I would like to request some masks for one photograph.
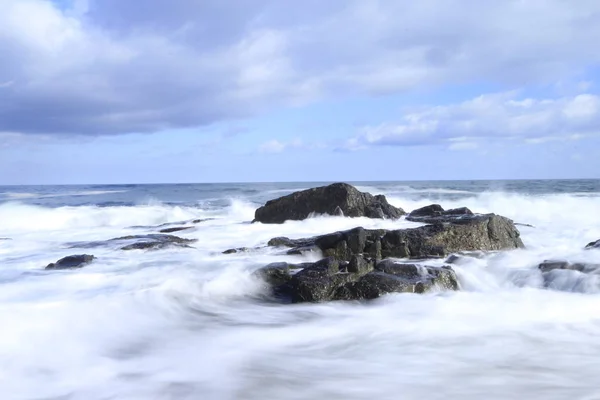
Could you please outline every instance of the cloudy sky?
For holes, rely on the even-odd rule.
[[[0,184],[203,182],[548,178],[600,178],[600,2],[596,0],[305,0],[301,2],[282,0],[0,0]]]

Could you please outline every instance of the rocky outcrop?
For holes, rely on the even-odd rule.
[[[86,254],[80,255],[73,255],[65,257],[53,263],[48,264],[45,268],[47,270],[57,270],[70,269],[81,268],[91,263],[95,258],[95,256]]]
[[[71,243],[70,248],[86,248],[109,247],[115,247],[122,250],[155,250],[173,247],[191,248],[190,244],[197,241],[197,239],[189,239],[167,234],[149,234],[145,235],[131,235],[112,239],[105,241],[87,242]]]
[[[353,256],[349,262],[341,262],[331,257],[323,259],[315,263],[294,264],[280,263],[271,264],[258,270],[255,274],[269,284],[273,294],[282,301],[294,303],[311,302],[320,302],[336,300],[372,300],[390,293],[422,293],[436,289],[447,290],[458,290],[459,286],[455,272],[448,266],[439,267],[425,266],[414,264],[407,264],[388,259],[378,262],[358,256]]]
[[[473,212],[466,207],[459,208],[448,210],[444,210],[440,204],[434,204],[414,210],[406,216],[406,220],[416,222],[428,223],[447,222],[454,222],[463,219],[474,218],[475,216]]]
[[[303,220],[313,214],[343,215],[349,217],[360,217],[397,219],[404,215],[404,211],[389,204],[384,195],[373,195],[359,191],[353,186],[343,183],[336,183],[327,186],[319,187],[297,192],[269,201],[263,206],[256,210],[254,222],[259,222],[272,224],[284,222],[288,220]]]
[[[291,247],[291,252],[300,252],[304,250],[317,249],[322,251],[325,257],[333,257],[338,260],[348,261],[355,255],[363,254],[377,260],[390,257],[399,258],[437,258],[445,256],[452,252],[481,250],[483,251],[515,249],[524,247],[520,234],[510,219],[493,214],[487,214],[463,220],[459,223],[439,223],[415,228],[395,230],[369,230],[359,227],[351,230],[314,237],[295,240],[281,237],[270,240],[268,245]]]

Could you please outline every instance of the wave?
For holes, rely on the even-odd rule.
[[[2,232],[21,232],[44,231],[71,229],[89,229],[97,227],[123,227],[137,225],[156,225],[168,222],[206,217],[204,212],[198,209],[186,207],[170,206],[157,204],[153,205],[143,205],[132,207],[125,206],[109,207],[87,206],[50,208],[24,204],[16,202],[0,203],[0,221],[2,221]]]
[[[1,192],[0,196],[8,199],[17,200],[21,199],[44,198],[66,197],[73,196],[89,196],[111,194],[120,193],[124,193],[128,190],[89,190],[87,191],[83,191],[69,192],[50,194],[46,194],[27,192]]]

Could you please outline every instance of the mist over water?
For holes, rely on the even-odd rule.
[[[527,249],[492,254],[455,265],[462,291],[424,294],[392,294],[370,303],[336,302],[320,304],[279,305],[265,299],[265,287],[250,274],[258,268],[274,261],[298,262],[319,259],[319,255],[281,256],[276,249],[266,247],[244,253],[225,255],[221,251],[237,247],[262,247],[274,236],[298,238],[357,227],[393,229],[420,225],[412,222],[338,217],[320,217],[277,225],[250,224],[256,208],[269,199],[319,184],[102,185],[47,187],[0,187],[0,239],[0,262],[0,399],[113,399],[522,399],[600,399],[600,275],[558,270],[552,278],[552,289],[547,289],[537,266],[542,260],[559,258],[577,262],[600,263],[600,250],[583,250],[586,243],[600,239],[600,181],[555,181],[354,183],[360,190],[386,195],[391,203],[408,211],[436,202],[447,208],[466,206],[477,212],[493,212],[534,227],[518,226]],[[105,240],[131,234],[155,233],[159,224],[210,218],[174,235],[198,239],[191,249],[177,248],[154,251],[121,251],[113,248],[69,249],[72,242]],[[79,270],[44,271],[44,266],[65,256],[84,252],[96,255],[97,261]],[[443,265],[443,260],[428,261],[431,265]]]

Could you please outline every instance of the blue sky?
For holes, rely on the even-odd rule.
[[[557,178],[600,178],[600,51],[600,3],[594,0],[566,1],[470,0],[346,0],[291,2],[275,0],[175,0],[148,0],[143,4],[118,0],[3,0],[0,9],[0,184],[201,182]]]

